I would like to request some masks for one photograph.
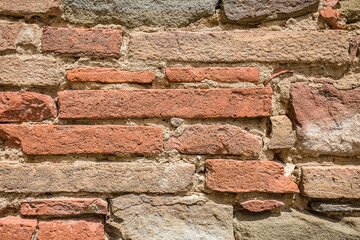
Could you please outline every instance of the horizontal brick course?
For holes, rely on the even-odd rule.
[[[113,68],[77,68],[79,69],[67,70],[67,80],[70,82],[88,82],[111,83],[152,83],[155,79],[155,73],[147,71],[138,71],[134,72],[128,71],[123,71]]]
[[[65,126],[47,125],[38,125],[30,127],[23,125],[0,125],[0,138],[3,139],[7,147],[20,146],[25,153],[31,155],[58,155],[69,154],[92,153],[112,154],[117,153],[162,153],[162,129],[153,127],[141,126],[118,126],[106,125],[102,126],[80,125],[69,125]]]
[[[44,199],[40,200],[26,201],[21,203],[21,214],[25,216],[63,216],[70,215],[93,214],[97,214],[106,215],[108,206],[107,202],[101,199],[95,198],[82,198],[80,199],[63,199],[59,200],[53,199]]]
[[[117,57],[120,55],[121,39],[121,31],[108,29],[82,29],[64,28],[46,27],[43,29],[42,44],[43,51],[50,51],[59,54],[78,56],[102,56]]]
[[[46,164],[42,163],[38,164],[34,163],[28,164],[0,164],[0,192],[15,193],[80,193],[84,192],[105,193],[121,193],[125,192],[134,193],[171,193],[184,192],[188,191],[192,184],[192,180],[195,170],[195,166],[188,164],[167,164],[163,165],[146,163],[142,164],[132,163],[111,163],[89,164],[78,163],[70,164],[50,163]]]
[[[303,187],[303,194],[308,197],[315,198],[333,199],[346,198],[360,198],[360,167],[344,166],[335,166],[331,167],[302,167],[303,179],[302,183]]]
[[[272,88],[245,88],[243,89],[222,89],[200,90],[112,90],[87,91],[64,91],[58,93],[60,118],[65,119],[102,119],[125,118],[171,118],[175,117],[184,118],[229,118],[252,117],[260,117],[269,116],[271,107]]]
[[[262,144],[262,138],[251,134],[244,131],[240,128],[227,125],[208,125],[196,124],[187,128],[181,136],[177,137],[171,137],[165,144],[165,150],[175,149],[182,153],[191,154],[217,154],[238,155],[252,157],[258,156],[261,150]]]
[[[5,218],[1,218],[0,221],[0,239],[3,240],[27,240],[31,239],[33,234],[35,234],[37,224],[37,220],[33,219],[25,219],[14,217],[9,217]]]
[[[255,192],[278,193],[299,193],[298,186],[292,181],[291,177],[284,177],[284,169],[282,165],[278,163],[270,161],[241,161],[231,160],[213,159],[206,161],[206,186],[213,190],[223,192]]]
[[[21,15],[31,15],[42,14],[59,15],[61,14],[60,7],[61,0],[28,0],[24,1],[18,0],[1,0],[0,5],[0,12],[1,14],[12,15],[20,16]]]
[[[177,82],[200,82],[203,80],[207,79],[220,82],[259,82],[259,68],[246,67],[220,68],[201,68],[179,67],[170,68],[166,69],[166,76],[169,82],[179,83]]]
[[[37,236],[37,240],[83,240],[105,240],[104,229],[104,224],[102,219],[88,219],[84,220],[78,219],[71,220],[45,220],[39,222],[39,228]]]
[[[344,63],[349,62],[349,56],[348,52],[350,35],[343,31],[326,31],[322,32],[316,31],[258,31],[254,32],[246,31],[221,31],[219,32],[165,32],[147,33],[139,32],[131,34],[129,46],[129,56],[134,59],[147,60],[193,62],[275,62],[283,63],[296,62],[308,63],[315,62],[333,63],[331,62]]]
[[[41,121],[52,117],[56,117],[57,113],[56,105],[54,100],[49,96],[44,95],[36,93],[28,92],[0,92],[0,122],[10,122],[33,121]]]

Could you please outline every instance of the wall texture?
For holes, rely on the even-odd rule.
[[[323,239],[360,239],[360,63],[358,51],[360,43],[360,0],[137,0],[0,0],[0,240],[162,240]]]

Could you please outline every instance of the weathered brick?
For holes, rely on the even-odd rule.
[[[43,30],[42,43],[42,47],[44,51],[51,51],[60,54],[78,56],[108,56],[117,57],[120,55],[121,39],[121,31],[117,30],[107,29],[79,29],[67,28],[45,27]]]
[[[244,131],[240,128],[227,125],[207,125],[197,124],[187,128],[181,136],[177,137],[171,137],[165,144],[165,150],[175,149],[182,153],[193,154],[217,154],[238,155],[252,157],[258,156],[261,150],[262,144],[262,138],[251,134]]]
[[[44,220],[39,222],[39,228],[37,236],[37,240],[81,240],[105,240],[103,219],[87,219],[85,220],[75,219],[72,220]]]
[[[246,67],[221,68],[217,67],[211,68],[201,68],[179,67],[170,68],[166,69],[166,76],[169,82],[200,82],[206,79],[221,82],[259,82],[259,68],[250,67],[244,68]]]
[[[274,117],[270,117],[270,118],[272,125],[270,140],[268,145],[269,149],[278,149],[291,148],[294,146],[295,142],[295,138],[293,134],[292,123],[288,117],[286,116],[272,116]]]
[[[220,31],[218,32],[163,32],[149,33],[139,32],[131,34],[129,46],[129,54],[130,58],[144,60],[195,62],[277,62],[284,63],[297,62],[308,63],[313,62],[334,63],[345,63],[349,61],[348,47],[349,47],[349,34],[343,31],[267,31]]]
[[[257,212],[270,211],[280,207],[284,206],[284,203],[280,201],[274,200],[251,200],[249,201],[248,201],[241,203],[241,206],[245,209],[252,212]]]
[[[17,0],[1,0],[0,3],[0,13],[2,14],[19,16],[22,15],[35,15],[42,14],[59,15],[61,14],[60,7],[60,0],[29,0],[25,1]]]
[[[16,49],[16,45],[15,47],[16,40],[22,28],[23,27],[21,23],[20,23],[0,22],[0,51],[8,50],[12,50]]]
[[[161,25],[176,27],[185,26],[202,18],[210,16],[215,13],[215,9],[218,3],[218,0],[189,0],[185,1],[173,0],[160,1],[138,0],[108,0],[106,1],[90,0],[85,1],[81,0],[64,0],[65,17],[68,21],[79,24],[91,24],[102,23],[106,24],[110,23],[117,24],[128,27],[151,26],[163,26]]]
[[[262,21],[270,20],[287,19],[291,17],[298,17],[312,12],[316,12],[319,4],[319,0],[275,0],[271,1],[267,0],[248,0],[244,1],[232,0],[223,0],[223,10],[224,20],[227,22],[249,25],[258,24]]]
[[[19,56],[9,55],[7,56],[0,56],[0,63],[1,67],[0,76],[0,85],[23,86],[29,86],[33,87],[37,86],[41,87],[56,86],[60,85],[64,80],[65,70],[61,67],[61,63],[55,59],[51,57],[45,57]]]
[[[53,163],[43,164],[32,163],[30,164],[0,164],[0,192],[25,193],[57,193],[61,192],[76,193],[86,192],[105,193],[120,193],[124,192],[135,193],[175,193],[188,191],[192,184],[192,180],[195,170],[195,166],[188,164],[167,164],[161,165],[157,164],[115,163],[105,163],[91,164],[79,163],[69,164]]]
[[[81,119],[79,118],[92,119],[133,118],[149,118],[153,117],[170,118],[176,117],[183,118],[229,118],[252,117],[260,117],[269,116],[271,107],[272,88],[245,88],[243,89],[220,89],[202,90],[184,89],[150,90],[110,90],[88,91],[64,91],[58,93],[60,118],[65,119]]]
[[[127,71],[123,71],[113,68],[80,68],[76,69],[67,71],[67,78],[69,82],[89,82],[112,83],[152,83],[155,79],[155,73],[147,71],[139,71],[135,72]]]
[[[15,217],[9,217],[5,218],[1,218],[0,221],[0,239],[3,240],[29,240],[31,239],[33,234],[35,233],[37,224],[37,220],[33,219],[23,219]]]
[[[41,121],[52,117],[56,117],[57,113],[56,105],[53,99],[49,96],[44,95],[36,93],[21,91],[23,92],[0,92],[0,122],[10,122],[33,121]]]
[[[92,153],[112,154],[117,153],[158,153],[162,152],[162,129],[153,127],[141,126],[116,126],[106,125],[102,126],[80,125],[68,125],[64,126],[48,125],[38,125],[30,127],[23,125],[0,125],[0,138],[5,141],[5,145],[9,147],[20,146],[25,153],[31,155],[58,155],[69,154]]]
[[[303,193],[304,195],[313,198],[356,198],[360,198],[360,167],[354,167],[348,166],[344,167],[338,166],[334,166],[330,167],[302,167],[303,179],[302,177]]]
[[[282,165],[278,163],[270,161],[244,161],[213,159],[206,161],[206,186],[213,190],[223,192],[257,192],[280,193],[299,193],[298,186],[292,181],[291,176],[287,177],[284,176],[284,169]]]
[[[339,90],[329,84],[325,84],[320,88],[312,88],[306,83],[294,83],[291,88],[290,99],[292,108],[291,113],[293,120],[296,124],[299,146],[304,153],[315,155],[327,154],[340,155],[346,155],[350,156],[360,154],[360,88],[356,88],[352,90]]]
[[[339,16],[340,18],[341,12],[337,10],[332,8],[333,7],[327,7],[320,11],[320,15],[322,18],[331,28],[336,29],[341,29],[341,26],[338,24],[337,23]]]
[[[55,216],[59,215],[61,216],[72,215],[91,214],[95,214],[106,215],[108,206],[107,202],[101,199],[95,198],[83,198],[81,199],[63,199],[59,200],[53,199],[43,199],[39,200],[27,201],[21,203],[21,214],[25,216]]]

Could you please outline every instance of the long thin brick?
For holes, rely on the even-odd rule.
[[[61,14],[60,5],[61,1],[59,0],[28,0],[24,1],[18,0],[1,0],[0,3],[0,13],[2,14],[19,16],[24,15],[46,14],[55,15],[59,15]]]
[[[48,125],[39,125],[30,127],[23,125],[0,125],[0,138],[3,139],[7,147],[20,146],[25,153],[31,155],[58,155],[69,154],[92,153],[112,154],[117,153],[158,153],[162,152],[162,129],[153,127],[141,126],[113,126],[109,125],[101,126],[71,125],[64,126]]]
[[[102,219],[75,219],[71,220],[57,220],[39,221],[39,228],[37,236],[37,240],[83,240],[105,240],[104,229],[104,224]]]
[[[141,193],[171,193],[184,192],[188,191],[192,184],[192,178],[196,168],[190,164],[164,164],[166,165],[152,164],[122,163],[108,163],[88,164],[80,163],[68,164],[56,163],[40,164],[32,163],[30,164],[0,164],[0,192],[17,193],[57,193],[61,192],[74,193],[88,192],[101,193],[120,193],[124,192]]]
[[[131,58],[144,60],[158,60],[194,62],[280,62],[284,63],[295,62],[299,62],[308,63],[313,62],[340,63],[349,62],[349,56],[348,52],[349,44],[349,34],[343,31],[288,31],[284,32],[278,31],[258,31],[254,32],[246,31],[221,31],[217,32],[163,32],[149,33],[139,32],[131,34],[129,46],[129,55]]]
[[[117,30],[105,29],[79,29],[65,28],[45,27],[43,30],[42,43],[42,47],[44,51],[50,51],[59,54],[78,56],[107,56],[116,57],[120,55],[121,39],[121,31]]]
[[[303,195],[313,198],[325,198],[323,199],[332,198],[360,198],[360,167],[346,167],[335,166],[331,167],[302,167],[303,179],[302,183],[303,187]]]
[[[252,157],[258,156],[262,146],[262,138],[251,134],[244,131],[240,128],[227,125],[208,125],[196,124],[187,128],[181,136],[177,137],[171,137],[165,144],[165,149],[168,150],[175,149],[182,153],[193,154],[215,154],[238,155]]]
[[[282,165],[278,163],[270,161],[245,161],[227,160],[215,159],[215,160],[206,160],[206,186],[213,190],[223,192],[255,192],[278,193],[298,193],[299,191],[298,186],[292,181],[291,176],[287,177],[284,176],[284,169]]]
[[[220,82],[259,82],[259,68],[249,67],[217,68],[218,67],[210,68],[201,68],[179,67],[175,67],[166,69],[166,76],[169,82],[176,82],[174,83],[183,82],[200,82],[203,80],[207,79]]]
[[[57,114],[56,105],[53,99],[49,96],[44,95],[36,93],[28,92],[0,92],[0,122],[10,122],[33,121],[41,121],[52,117],[56,117]]]
[[[26,201],[21,203],[21,214],[25,216],[63,216],[70,215],[93,214],[106,215],[108,206],[107,202],[101,199],[95,198],[83,198],[79,199],[59,199],[61,200],[53,199],[43,199],[30,201]]]
[[[70,82],[88,82],[111,83],[152,83],[155,79],[155,73],[147,71],[138,71],[134,72],[128,71],[123,71],[113,68],[77,68],[79,69],[67,70],[67,80]]]
[[[271,107],[272,88],[245,88],[243,89],[221,89],[201,90],[183,89],[161,90],[110,90],[88,91],[64,91],[58,93],[60,118],[65,119],[101,119],[124,118],[149,118],[153,117],[170,118],[176,117],[183,118],[229,118],[252,117],[260,117],[269,116]]]
[[[33,234],[35,234],[37,224],[37,220],[33,219],[25,219],[14,217],[9,217],[5,218],[1,218],[0,221],[0,239],[3,240],[27,240],[31,239]]]

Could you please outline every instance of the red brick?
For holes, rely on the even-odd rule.
[[[251,134],[244,131],[240,128],[227,125],[207,125],[197,124],[187,128],[181,136],[170,138],[165,144],[165,150],[175,149],[182,153],[191,154],[218,154],[237,155],[254,157],[258,156],[262,146],[262,138]]]
[[[340,166],[322,167],[306,167],[302,168],[302,176],[303,194],[308,197],[315,198],[334,199],[343,198],[347,198],[354,199],[360,198],[360,167],[356,166],[352,166],[346,167]]]
[[[0,51],[9,50],[15,50],[16,48],[15,43],[18,36],[22,28],[22,24],[18,23],[2,22],[0,24]]]
[[[320,11],[320,15],[322,18],[331,28],[336,29],[341,29],[341,27],[337,22],[341,14],[341,12],[337,10],[332,8],[333,7],[327,7]]]
[[[33,234],[35,233],[37,224],[37,220],[31,219],[24,219],[13,217],[6,217],[8,218],[4,218],[0,219],[0,239],[3,240],[30,240]]]
[[[89,82],[112,83],[152,83],[155,78],[155,73],[147,71],[141,71],[135,72],[127,71],[123,71],[113,68],[80,68],[76,69],[67,71],[67,78],[69,82]]]
[[[24,92],[0,92],[0,122],[10,122],[33,121],[41,121],[52,117],[56,117],[57,113],[56,105],[53,99],[49,96],[44,95],[36,93],[28,92],[22,91]]]
[[[166,69],[166,76],[169,82],[200,82],[203,80],[207,79],[220,82],[259,82],[259,69],[250,67],[246,68],[239,67],[229,68],[201,68],[179,67],[171,68]]]
[[[81,220],[76,219],[72,220],[59,220],[39,221],[39,228],[37,236],[37,240],[99,240],[105,240],[104,229],[104,225],[102,219],[93,219]]]
[[[20,146],[25,153],[31,155],[52,155],[88,153],[100,153],[104,154],[125,153],[158,153],[162,152],[162,129],[153,127],[141,126],[118,126],[106,125],[102,126],[70,125],[65,126],[45,125],[38,125],[30,127],[23,125],[0,125],[0,136],[5,142],[6,146],[10,147],[15,146]]]
[[[28,0],[24,1],[18,0],[1,0],[0,3],[0,13],[10,15],[14,15],[18,16],[23,15],[48,14],[53,15],[60,15],[61,13],[60,8],[60,4],[61,0]]]
[[[284,206],[284,203],[280,201],[274,200],[252,200],[248,201],[241,203],[241,206],[245,209],[252,212],[258,212],[269,211],[273,210],[282,206]]]
[[[43,30],[42,43],[42,47],[44,51],[51,51],[60,54],[79,56],[109,56],[116,57],[120,55],[121,39],[121,31],[117,30],[103,29],[79,29],[65,28],[45,27]]]
[[[221,89],[199,90],[188,89],[148,90],[110,90],[88,91],[64,91],[58,93],[60,112],[60,118],[65,119],[102,119],[125,118],[149,118],[153,117],[170,118],[176,117],[183,118],[229,118],[252,117],[260,117],[269,116],[271,108],[272,92],[272,88],[246,88],[242,89]]]
[[[59,200],[47,199],[38,200],[23,202],[21,204],[21,214],[30,216],[41,215],[49,216],[62,215],[60,216],[69,215],[94,214],[99,214],[106,215],[108,206],[106,201],[96,198],[85,198],[81,199],[63,199]]]
[[[243,161],[229,160],[215,159],[206,161],[206,186],[213,190],[223,192],[256,192],[279,193],[299,193],[298,186],[292,181],[291,176],[287,177],[284,176],[284,169],[282,165],[278,163],[270,161]]]

